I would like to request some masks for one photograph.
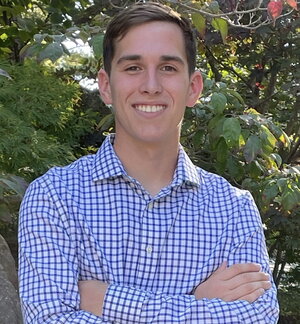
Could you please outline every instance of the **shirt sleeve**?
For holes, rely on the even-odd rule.
[[[188,323],[222,324],[226,323],[235,324],[252,324],[256,323],[265,324],[273,324],[278,323],[279,311],[276,288],[274,282],[272,282],[272,287],[253,303],[245,301],[225,302],[220,299],[204,299],[198,300],[192,295],[168,295],[161,292],[152,292],[146,291],[132,287],[127,287],[117,284],[111,284],[106,294],[103,309],[103,317],[117,323]],[[239,263],[253,262],[258,263],[262,266],[262,271],[271,274],[269,266],[269,259],[266,248],[263,230],[259,213],[251,195],[246,192],[246,199],[241,199],[243,203],[235,225],[234,233],[238,233],[232,239],[232,245],[228,260],[228,265]]]
[[[59,198],[53,193],[50,198],[40,183],[35,182],[29,188],[22,203],[20,212],[19,231],[19,265],[20,295],[24,320],[24,324],[57,323],[94,323],[160,323],[192,323],[219,324],[230,323],[251,324],[249,323],[272,324],[277,323],[278,313],[278,308],[275,285],[254,303],[250,304],[244,301],[227,303],[219,299],[207,299],[197,300],[191,295],[168,295],[163,292],[153,292],[125,286],[117,283],[111,283],[106,294],[101,318],[79,309],[80,299],[78,288],[79,273],[78,258],[76,251],[76,238],[72,237],[76,233],[75,226],[67,216],[66,207]],[[250,201],[244,208],[242,213],[243,219],[237,223],[236,228],[241,234],[234,238],[228,263],[251,262],[261,263],[264,271],[269,271],[268,258],[265,247],[261,224],[257,222],[255,231],[248,232],[249,227],[253,229],[253,224],[249,225],[257,214]]]
[[[21,205],[19,223],[19,288],[24,324],[37,324],[46,323],[50,324],[77,323],[89,323],[98,324],[111,322],[80,309],[80,298],[78,288],[79,274],[75,243],[72,230],[73,225],[65,216],[65,207],[61,201],[52,194],[51,199],[43,190],[42,185],[35,182],[28,189]]]

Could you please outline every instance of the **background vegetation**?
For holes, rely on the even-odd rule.
[[[260,0],[238,1],[178,1],[160,1],[170,5],[192,20],[198,35],[198,67],[203,72],[205,79],[204,93],[195,107],[187,110],[182,135],[182,143],[195,163],[208,170],[221,174],[236,186],[250,190],[260,209],[273,268],[273,276],[278,287],[282,313],[285,317],[281,322],[299,323],[300,287],[300,54],[300,15],[298,9],[300,4],[293,0],[279,1]],[[65,164],[84,154],[93,153],[101,143],[106,132],[113,132],[113,117],[108,109],[102,105],[97,93],[92,88],[101,60],[103,35],[108,21],[121,8],[135,1],[99,0],[64,1],[60,0],[33,1],[25,0],[0,0],[0,233],[6,237],[12,248],[16,251],[16,228],[19,203],[28,182],[45,172],[50,166]]]

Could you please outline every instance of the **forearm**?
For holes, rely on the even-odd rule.
[[[59,324],[74,324],[91,323],[96,324],[109,323],[113,323],[91,313],[81,310],[76,310],[68,308],[62,309],[60,305],[56,302],[51,301],[46,304],[40,303],[39,304],[23,303],[22,310],[23,308],[23,324]]]
[[[207,324],[211,323],[218,324],[231,323],[250,324],[254,323],[267,324],[272,324],[277,322],[278,314],[276,299],[276,293],[272,288],[255,302],[251,304],[245,301],[225,302],[220,299],[205,299],[197,300],[194,296],[188,295],[175,295],[171,296],[163,293],[154,293],[134,288],[113,284],[108,287],[103,309],[103,318],[113,321],[124,323],[198,323],[202,322]]]

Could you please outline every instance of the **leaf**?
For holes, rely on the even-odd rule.
[[[274,21],[281,15],[283,8],[283,6],[282,1],[270,1],[267,6],[267,9],[268,13],[270,16]]]
[[[205,134],[204,130],[200,129],[201,130],[197,130],[197,131],[193,136],[192,140],[195,150],[197,150],[201,148],[202,148],[203,143]]]
[[[279,191],[278,187],[275,181],[270,181],[272,182],[269,182],[263,191],[262,196],[263,201],[268,204],[278,195]]]
[[[300,204],[300,189],[295,186],[291,187],[287,187],[284,191],[282,195],[282,201],[281,199],[282,205],[282,206],[285,210],[290,211],[298,205]]]
[[[286,0],[287,4],[293,8],[293,9],[298,10],[297,5],[297,1],[293,0]]]
[[[227,161],[227,168],[231,177],[232,177],[237,181],[241,180],[243,178],[244,174],[244,168],[241,163],[240,163],[234,159],[229,154]]]
[[[42,61],[46,59],[50,59],[53,63],[54,62],[61,57],[64,53],[63,49],[61,45],[61,44],[56,43],[52,43],[48,45],[39,53],[38,58],[39,61]]]
[[[114,115],[115,114],[111,113],[109,114],[108,114],[100,120],[100,121],[97,126],[97,130],[98,129],[104,130],[109,128],[112,124],[114,120]]]
[[[242,97],[238,92],[231,89],[227,89],[227,93],[229,93],[230,94],[238,100],[240,104],[244,104],[244,101]]]
[[[213,18],[211,23],[214,28],[218,31],[220,31],[222,38],[224,44],[226,44],[226,41],[228,33],[228,25],[227,21],[221,18]]]
[[[228,147],[224,139],[222,138],[221,138],[218,143],[217,146],[217,161],[222,170],[225,169],[227,163],[228,151]]]
[[[263,166],[256,160],[250,163],[249,172],[251,177],[255,179],[262,175],[264,172]]]
[[[225,108],[227,103],[227,99],[225,95],[221,93],[213,93],[211,97],[210,105],[212,106],[216,114],[222,114]]]
[[[277,141],[275,137],[266,126],[262,125],[260,127],[262,132],[261,133],[260,137],[262,141],[263,145],[262,147],[264,152],[267,154],[268,154],[272,153],[276,145]]]
[[[223,126],[223,137],[225,138],[226,142],[229,147],[232,147],[239,143],[239,139],[241,132],[241,127],[238,119],[233,117],[231,118],[226,118],[224,123]]]
[[[244,156],[247,163],[249,163],[253,161],[261,151],[262,147],[262,144],[260,138],[256,135],[251,135],[248,139],[245,146],[244,151]]]
[[[206,19],[201,14],[197,13],[192,13],[192,15],[191,15],[193,23],[197,29],[202,38],[204,38],[205,34],[206,26]]]
[[[282,159],[280,155],[276,153],[272,153],[270,156],[276,163],[276,164],[279,169],[282,164]]]
[[[92,46],[95,57],[98,59],[102,56],[103,52],[103,40],[104,36],[103,34],[99,34],[99,35],[94,36],[89,43],[90,43],[91,47]]]

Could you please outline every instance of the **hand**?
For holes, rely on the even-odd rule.
[[[223,262],[219,268],[204,282],[197,287],[194,294],[197,299],[208,298],[208,299],[219,298],[227,302],[239,300],[245,300],[251,303],[253,302],[265,292],[265,290],[271,288],[270,278],[268,274],[261,272],[260,265],[253,263],[237,264],[227,267],[227,262]]]
[[[85,281],[79,281],[78,284],[80,296],[80,309],[87,311],[94,314],[98,316],[102,316],[102,309],[105,296],[107,288],[108,288],[108,284],[105,283],[100,281],[94,280],[87,280]]]

